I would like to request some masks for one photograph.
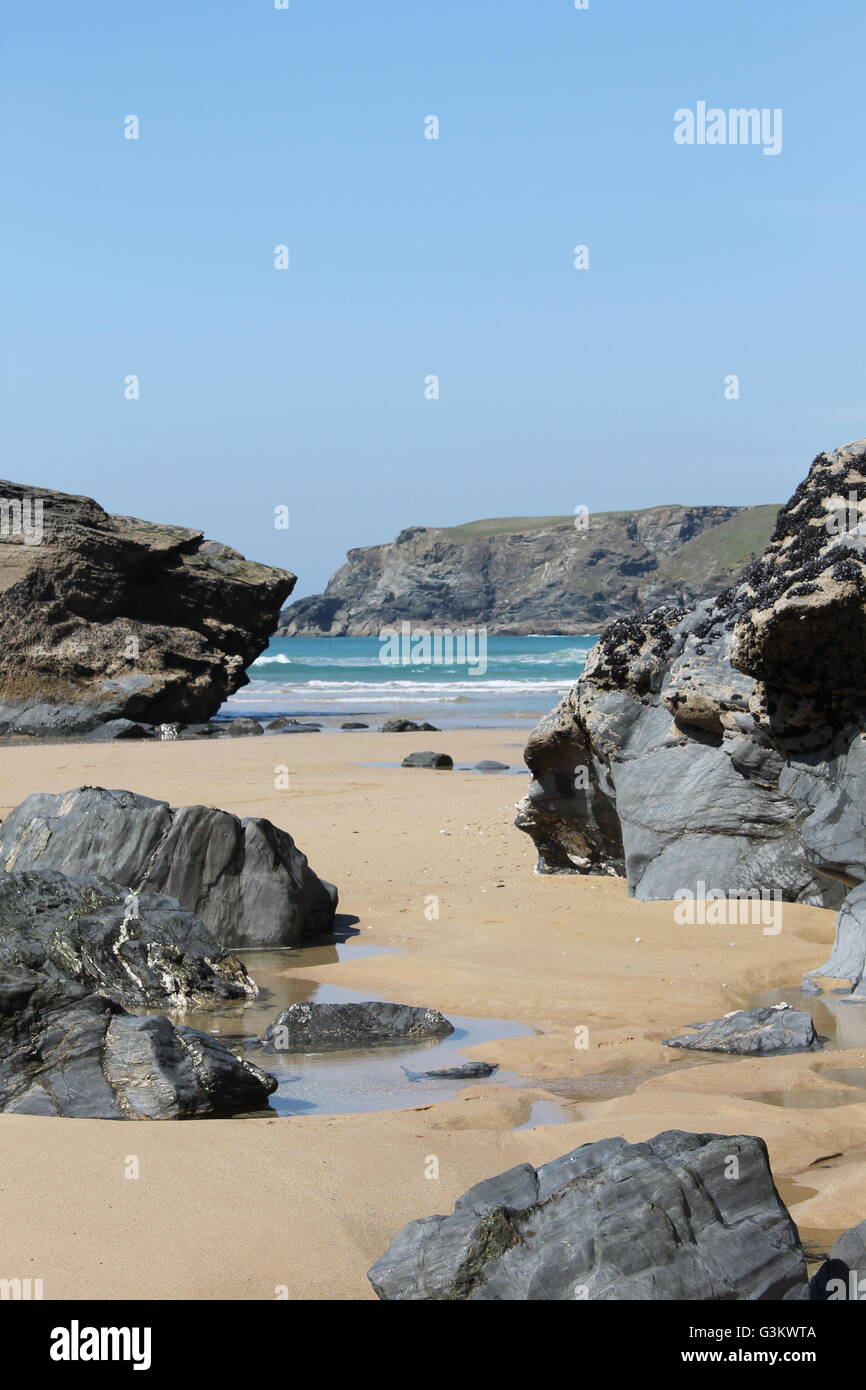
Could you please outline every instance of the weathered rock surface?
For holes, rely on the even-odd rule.
[[[407,719],[398,718],[385,721],[380,731],[392,733],[440,731],[428,722],[417,722]]]
[[[401,1230],[368,1274],[380,1299],[406,1301],[681,1300],[790,1300],[807,1298],[806,1264],[796,1229],[775,1189],[763,1140],[747,1136],[723,1136],[670,1131],[637,1145],[616,1137],[585,1145],[537,1169],[526,1163],[472,1187],[456,1204],[452,1214],[416,1220]],[[730,1179],[732,1156],[738,1161],[738,1179]]]
[[[324,594],[299,600],[281,614],[279,633],[286,636],[371,635],[403,621],[438,627],[482,626],[490,633],[587,633],[597,631],[612,618],[658,604],[685,604],[714,593],[766,546],[775,507],[740,508],[728,506],[687,507],[671,505],[638,511],[593,514],[584,529],[577,528],[574,516],[497,519],[444,529],[415,526],[403,530],[393,543],[350,550],[346,564],[331,577]]]
[[[402,760],[401,767],[408,767],[433,768],[440,769],[453,769],[453,760],[450,755],[433,751],[428,750],[411,753]]]
[[[680,1048],[741,1055],[812,1049],[818,1047],[818,1038],[811,1015],[786,1005],[775,1005],[764,1008],[736,1011],[720,1018],[692,1025],[693,1033],[665,1040],[665,1045]]]
[[[276,947],[297,945],[304,933],[319,934],[331,928],[337,901],[337,889],[317,878],[290,835],[263,818],[240,819],[227,812],[203,806],[172,808],[167,803],[122,790],[85,787],[59,794],[35,793],[11,811],[0,827],[0,866],[7,871],[50,868],[70,874],[96,872],[131,890],[149,889],[170,895],[198,916],[219,944],[236,947]]]
[[[294,585],[294,575],[246,560],[239,553],[193,530],[109,515],[92,499],[1,481],[0,497],[5,523],[0,532],[0,725],[17,734],[80,735],[109,720],[126,719],[154,724],[171,720],[202,721],[214,714],[226,697],[248,682],[244,670],[266,646],[282,604]],[[41,524],[32,525],[41,509]]]
[[[486,772],[508,771],[510,766],[495,760],[482,760],[474,765],[475,770]]]
[[[264,728],[258,720],[248,717],[239,717],[228,722],[227,732],[230,737],[250,736],[264,735]]]
[[[162,1007],[182,1010],[255,994],[255,986],[241,963],[218,946],[199,920],[172,899],[150,891],[133,898],[124,888],[96,875],[73,877],[51,871],[0,875],[0,1111],[91,1118],[180,1118],[226,1114],[264,1107],[277,1082],[256,1067],[238,1059],[212,1037],[159,1016],[135,1017],[124,1006]]]
[[[364,1001],[341,1004],[306,1002],[292,1005],[280,1012],[262,1036],[264,1046],[279,1051],[298,1051],[352,1048],[446,1036],[454,1031],[452,1024],[437,1010],[375,1001]]]
[[[866,877],[866,521],[866,441],[858,441],[819,458],[778,518],[770,544],[734,585],[689,611],[668,607],[610,625],[590,654],[582,679],[531,735],[525,757],[534,778],[516,821],[537,842],[540,871],[626,873],[630,893],[643,899],[763,892],[779,893],[782,899],[838,908],[846,896],[832,961],[816,974],[847,977],[857,989],[866,961],[866,914],[860,886]]]

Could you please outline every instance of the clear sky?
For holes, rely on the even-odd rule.
[[[299,575],[296,596],[319,590],[349,547],[390,539],[407,524],[445,525],[488,516],[635,508],[660,503],[784,501],[816,452],[866,434],[864,262],[866,130],[859,65],[866,38],[863,0],[594,0],[582,11],[570,0],[294,0],[282,11],[270,0],[8,0],[3,11],[3,261],[6,281],[3,383],[7,478],[94,496],[109,510],[188,525]],[[676,145],[673,112],[698,105],[782,109],[783,148],[775,157],[752,145]],[[290,506],[290,530],[274,528],[274,507]],[[589,246],[589,269],[574,269],[575,245]],[[425,400],[425,377],[439,376],[440,399]],[[289,247],[289,270],[274,268],[275,246]],[[739,376],[739,399],[725,399],[725,377]],[[439,117],[439,140],[425,139],[427,116]],[[139,400],[124,397],[128,375],[139,377]],[[139,139],[124,138],[127,116],[139,118]]]

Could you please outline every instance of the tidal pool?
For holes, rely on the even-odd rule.
[[[496,1039],[532,1035],[531,1027],[505,1020],[446,1015],[456,1030],[446,1038],[346,1050],[303,1053],[272,1052],[261,1049],[257,1040],[282,1009],[297,1002],[359,1002],[380,996],[296,976],[293,971],[391,951],[359,942],[273,951],[243,951],[242,957],[260,992],[254,1000],[230,1000],[207,1009],[172,1015],[173,1020],[218,1036],[232,1050],[277,1078],[279,1088],[269,1099],[269,1112],[283,1116],[352,1113],[410,1108],[448,1099],[466,1085],[511,1084],[525,1086],[527,1082],[510,1073],[495,1071],[490,1078],[412,1080],[406,1073],[459,1065],[470,1060],[461,1049]]]

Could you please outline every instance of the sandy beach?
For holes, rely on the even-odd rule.
[[[515,803],[527,784],[523,777],[377,766],[421,747],[449,752],[460,762],[521,762],[522,731],[489,729],[428,734],[329,733],[187,742],[18,746],[5,748],[0,768],[0,815],[34,791],[58,792],[85,784],[132,790],[180,805],[198,802],[268,819],[292,833],[317,873],[339,885],[341,912],[355,917],[363,940],[393,952],[309,969],[309,977],[446,1012],[519,1021],[536,1031],[469,1050],[523,1078],[525,1085],[470,1084],[449,1101],[400,1111],[351,1115],[137,1124],[0,1115],[3,1161],[0,1189],[2,1275],[42,1278],[45,1299],[372,1299],[365,1272],[402,1224],[444,1210],[473,1182],[521,1162],[543,1162],[582,1143],[615,1134],[637,1141],[669,1128],[760,1135],[766,1140],[779,1187],[812,1251],[866,1215],[866,1098],[824,1073],[864,1066],[862,1047],[771,1058],[726,1060],[662,1047],[660,1040],[755,1000],[772,985],[797,988],[802,972],[825,960],[833,935],[833,912],[785,904],[781,933],[767,936],[760,926],[678,926],[671,903],[630,901],[619,878],[534,875],[534,846],[512,826]],[[526,1126],[540,1100],[565,1121]],[[130,1156],[138,1159],[138,1178],[125,1177]],[[289,790],[274,785],[287,767]],[[437,898],[438,919],[424,914]]]

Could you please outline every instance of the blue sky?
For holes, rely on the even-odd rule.
[[[587,12],[564,0],[297,0],[284,12],[267,0],[150,0],[147,4],[10,0],[4,10],[2,146],[7,210],[0,231],[7,284],[3,384],[7,477],[94,496],[109,510],[186,524],[299,575],[296,596],[319,590],[350,547],[389,539],[408,524],[452,524],[477,517],[645,507],[659,502],[740,503],[785,500],[815,453],[866,433],[863,283],[866,125],[856,63],[866,38],[862,0],[591,1]],[[783,109],[783,151],[774,158],[751,146],[676,146],[673,112],[697,103]],[[573,269],[574,245],[589,246],[589,270]],[[274,507],[290,506],[291,529],[274,529]],[[274,270],[275,245],[289,246],[290,269]],[[124,117],[139,116],[140,139],[124,139]],[[440,118],[439,141],[424,139],[425,116]],[[128,374],[140,377],[140,400],[123,398]],[[427,375],[439,375],[440,399],[424,399]],[[740,399],[724,398],[729,373],[740,377]]]

